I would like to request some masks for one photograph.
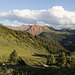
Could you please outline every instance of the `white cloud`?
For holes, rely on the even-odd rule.
[[[17,24],[19,23],[23,24],[21,23],[26,24],[35,24],[39,23],[43,24],[41,23],[45,24],[49,24],[55,27],[60,28],[65,27],[63,28],[67,27],[71,27],[75,28],[75,12],[72,12],[64,10],[65,9],[61,6],[54,6],[53,8],[46,10],[27,10],[29,9],[21,10],[15,10],[7,12],[4,12],[0,13],[0,19],[8,20],[13,23],[15,23],[16,20]]]

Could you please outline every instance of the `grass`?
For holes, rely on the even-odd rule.
[[[36,65],[46,63],[46,58],[35,56],[33,55],[37,54],[41,54],[48,55],[49,54],[48,51],[40,46],[41,48],[38,47],[33,45],[33,44],[28,42],[28,40],[31,40],[31,42],[34,40],[30,39],[29,38],[28,36],[27,40],[25,39],[27,41],[24,42],[17,38],[12,35],[13,32],[15,36],[16,35],[17,36],[13,30],[9,30],[10,29],[3,27],[1,24],[0,26],[0,59],[1,61],[0,62],[6,62],[9,58],[10,55],[13,50],[17,50],[16,51],[18,54],[18,56],[22,57],[28,65],[33,65],[38,64]],[[12,33],[10,32],[12,31]]]
[[[36,53],[39,54],[43,54],[47,55],[49,54],[45,51],[36,49],[32,47],[26,47],[22,48],[14,45],[10,46],[5,46],[0,44],[0,57],[4,56],[2,57],[6,56],[8,58],[11,53],[14,49],[18,52],[18,56],[22,57],[24,59],[22,60],[26,60],[24,61],[29,65],[41,64],[46,63],[46,59],[42,57],[34,56],[32,56]],[[37,59],[38,59],[38,60],[37,61]],[[3,61],[3,60],[2,59],[2,61]]]

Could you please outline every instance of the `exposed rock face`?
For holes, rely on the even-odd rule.
[[[27,32],[32,33],[32,35],[38,35],[42,32],[42,28],[40,26],[36,25],[32,25]]]
[[[26,31],[32,34],[33,35],[38,35],[42,32],[42,28],[40,26],[36,25],[30,25],[32,26],[28,25],[24,25],[16,27],[12,26],[5,26],[13,30],[17,30]]]
[[[21,26],[16,27],[12,26],[5,26],[7,27],[14,30],[18,30],[25,31],[29,29],[30,27],[30,25],[23,25]]]

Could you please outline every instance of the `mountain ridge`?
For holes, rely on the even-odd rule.
[[[15,27],[13,26],[5,26],[13,30],[17,30],[20,31],[18,30],[25,31],[26,31],[32,34],[33,35],[38,35],[43,32],[43,29],[40,27],[44,27],[46,29],[57,30],[52,27],[46,25],[42,26],[38,25],[33,24],[35,25],[23,25]]]
[[[75,47],[74,49],[75,43],[74,39],[75,37],[75,29],[69,28],[60,29],[60,30],[55,29],[52,27],[44,25],[45,26],[33,25],[29,26],[28,24],[29,28],[26,29],[28,30],[24,30],[24,32],[28,32],[35,36],[36,35],[40,36],[50,41],[58,42],[60,44],[65,48],[71,51],[75,51]],[[19,30],[23,31],[22,28]],[[19,29],[21,27],[20,25]],[[25,25],[24,26],[25,28]]]
[[[0,25],[0,32],[1,30],[0,35],[1,35],[0,39],[2,39],[9,41],[7,42],[10,43],[10,41],[15,42],[16,45],[19,41],[21,44],[21,42],[29,45],[33,47],[35,47],[39,49],[44,49],[50,51],[48,52],[55,50],[55,52],[59,50],[66,50],[59,44],[54,42],[52,42],[43,38],[39,36],[34,36],[28,32],[18,31],[10,29],[7,28],[7,27]],[[52,47],[56,47],[53,49],[52,48]],[[56,48],[57,46],[57,49],[54,49]],[[45,44],[46,42],[46,46]],[[2,37],[3,38],[1,38],[1,37]],[[5,42],[4,41],[4,43],[5,43]],[[53,46],[50,46],[51,45]],[[62,49],[60,49],[60,48],[61,48]]]

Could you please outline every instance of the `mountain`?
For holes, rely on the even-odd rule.
[[[31,26],[30,25],[26,25],[16,26],[7,26],[6,24],[6,28],[7,27],[14,30],[19,30],[24,31],[28,30]]]
[[[44,25],[46,26],[33,25],[22,25],[20,26],[16,26],[18,27],[12,26],[5,26],[7,27],[14,30],[18,30],[19,32],[19,30],[24,31],[26,31],[32,34],[33,35],[38,35],[43,32],[43,29],[42,28],[54,30],[56,30],[52,27],[48,26]]]
[[[29,26],[31,25],[26,26],[28,25],[21,25],[23,26],[15,27],[14,28],[14,29],[17,28],[16,30],[19,30],[31,33],[33,35],[37,35],[42,37],[48,40],[52,41],[57,42],[63,46],[65,48],[71,51],[75,51],[75,40],[74,42],[75,38],[74,40],[75,36],[75,29],[70,28],[66,29],[66,28],[59,30],[55,29],[52,27],[44,25],[45,26],[33,25]],[[12,29],[13,29],[13,27],[9,27]]]
[[[42,33],[42,28],[40,26],[36,25],[32,25],[28,30],[27,32],[31,33],[33,35],[40,35],[38,34]]]
[[[57,30],[45,29],[43,26],[43,32],[40,34],[38,35],[40,36],[51,41],[54,41],[59,43],[65,48],[68,50],[73,51],[75,51],[75,29],[70,29],[72,28],[66,29]]]
[[[59,44],[53,41],[50,41],[43,38],[39,36],[34,36],[28,32],[18,31],[10,29],[2,25],[0,25],[0,58],[1,56],[5,58],[1,61],[4,61],[4,59],[7,59],[12,51],[15,50],[17,51],[19,56],[23,58],[24,61],[25,59],[25,62],[29,65],[35,65],[35,63],[38,64],[42,64],[46,63],[46,59],[42,57],[39,57],[39,55],[42,56],[46,56],[50,54],[51,53],[57,54],[61,52],[61,51],[68,52],[68,51]],[[34,60],[33,61],[33,62],[30,61]]]
[[[12,26],[5,26],[7,27],[14,30],[18,30],[19,32],[19,30],[24,31],[26,31],[32,34],[33,35],[38,35],[42,32],[42,28],[40,26],[36,25],[30,25],[32,26],[28,25],[23,25],[21,26],[16,27]]]

